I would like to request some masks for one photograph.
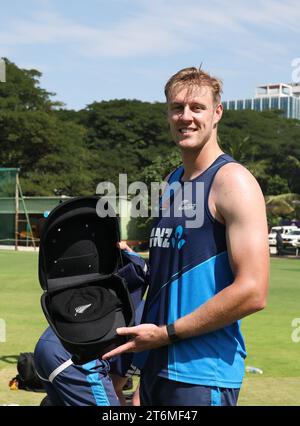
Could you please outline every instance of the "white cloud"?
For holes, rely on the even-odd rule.
[[[283,2],[279,0],[257,0],[249,3],[238,0],[232,0],[228,6],[227,0],[216,0],[216,2],[219,6],[221,8],[231,15],[233,19],[240,21],[242,23],[246,23],[253,25],[261,26],[261,29],[267,29],[268,26],[275,30],[279,27],[294,31],[299,33],[300,29],[299,25],[300,13],[299,3],[298,0],[286,0]]]
[[[283,3],[277,0],[257,0],[249,4],[240,0],[213,0],[209,3],[202,1],[188,0],[184,2],[177,0],[170,1],[154,0],[150,2],[143,0],[135,3],[139,5],[139,12],[128,16],[121,21],[117,20],[112,22],[110,26],[91,26],[80,23],[79,19],[73,19],[61,16],[48,8],[49,1],[44,2],[45,12],[33,13],[30,20],[20,19],[12,19],[0,33],[0,44],[7,46],[38,45],[56,45],[60,48],[70,50],[82,56],[95,57],[128,57],[192,52],[196,48],[198,52],[205,52],[214,46],[236,51],[237,53],[246,52],[245,44],[253,39],[252,57],[259,57],[258,51],[265,47],[249,26],[254,26],[262,31],[268,27],[275,30],[279,27],[288,31],[299,32],[300,8],[295,0],[287,0]],[[276,43],[269,39],[266,32],[266,41],[271,49],[276,49]],[[259,45],[255,49],[255,41]]]

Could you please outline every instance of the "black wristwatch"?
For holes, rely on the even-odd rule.
[[[172,343],[176,343],[180,341],[180,339],[176,333],[174,326],[174,323],[173,323],[166,326],[168,336],[171,342]]]

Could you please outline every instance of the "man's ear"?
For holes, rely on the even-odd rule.
[[[216,128],[217,125],[220,120],[221,120],[223,112],[223,106],[220,102],[215,109],[214,116],[214,126],[212,127]]]

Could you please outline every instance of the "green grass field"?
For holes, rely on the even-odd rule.
[[[291,336],[293,330],[291,323],[294,318],[300,318],[300,260],[273,258],[271,262],[271,275],[270,290],[267,308],[263,311],[244,319],[242,328],[245,337],[248,355],[246,365],[254,366],[263,370],[263,375],[246,374],[238,405],[300,405],[300,368],[299,357],[300,343],[293,343]],[[16,360],[20,352],[32,352],[38,338],[47,325],[40,307],[40,296],[42,291],[39,285],[37,273],[37,265],[38,257],[37,253],[0,251],[0,318],[6,321],[6,342],[0,342],[0,404],[38,405],[44,394],[28,392],[19,390],[15,391],[9,390],[8,381],[16,375]]]

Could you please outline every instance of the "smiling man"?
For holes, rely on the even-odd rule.
[[[140,396],[142,405],[170,406],[175,405],[236,405],[244,373],[244,362],[246,351],[240,328],[240,319],[265,307],[268,284],[269,259],[267,226],[264,199],[258,184],[250,172],[220,149],[217,136],[218,125],[223,113],[221,101],[221,81],[198,69],[193,67],[181,70],[169,79],[165,88],[168,110],[168,120],[173,140],[181,152],[183,165],[169,175],[168,183],[178,182],[184,189],[184,183],[189,182],[193,189],[189,204],[193,205],[197,199],[197,184],[201,183],[204,190],[203,214],[204,218],[202,227],[186,228],[184,213],[181,217],[170,210],[170,216],[161,214],[154,222],[153,228],[170,230],[170,244],[153,245],[150,250],[150,283],[142,324],[135,327],[117,329],[119,334],[131,336],[131,340],[103,357],[105,359],[123,352],[137,352],[135,363],[141,370]],[[176,194],[169,202],[176,205]]]

